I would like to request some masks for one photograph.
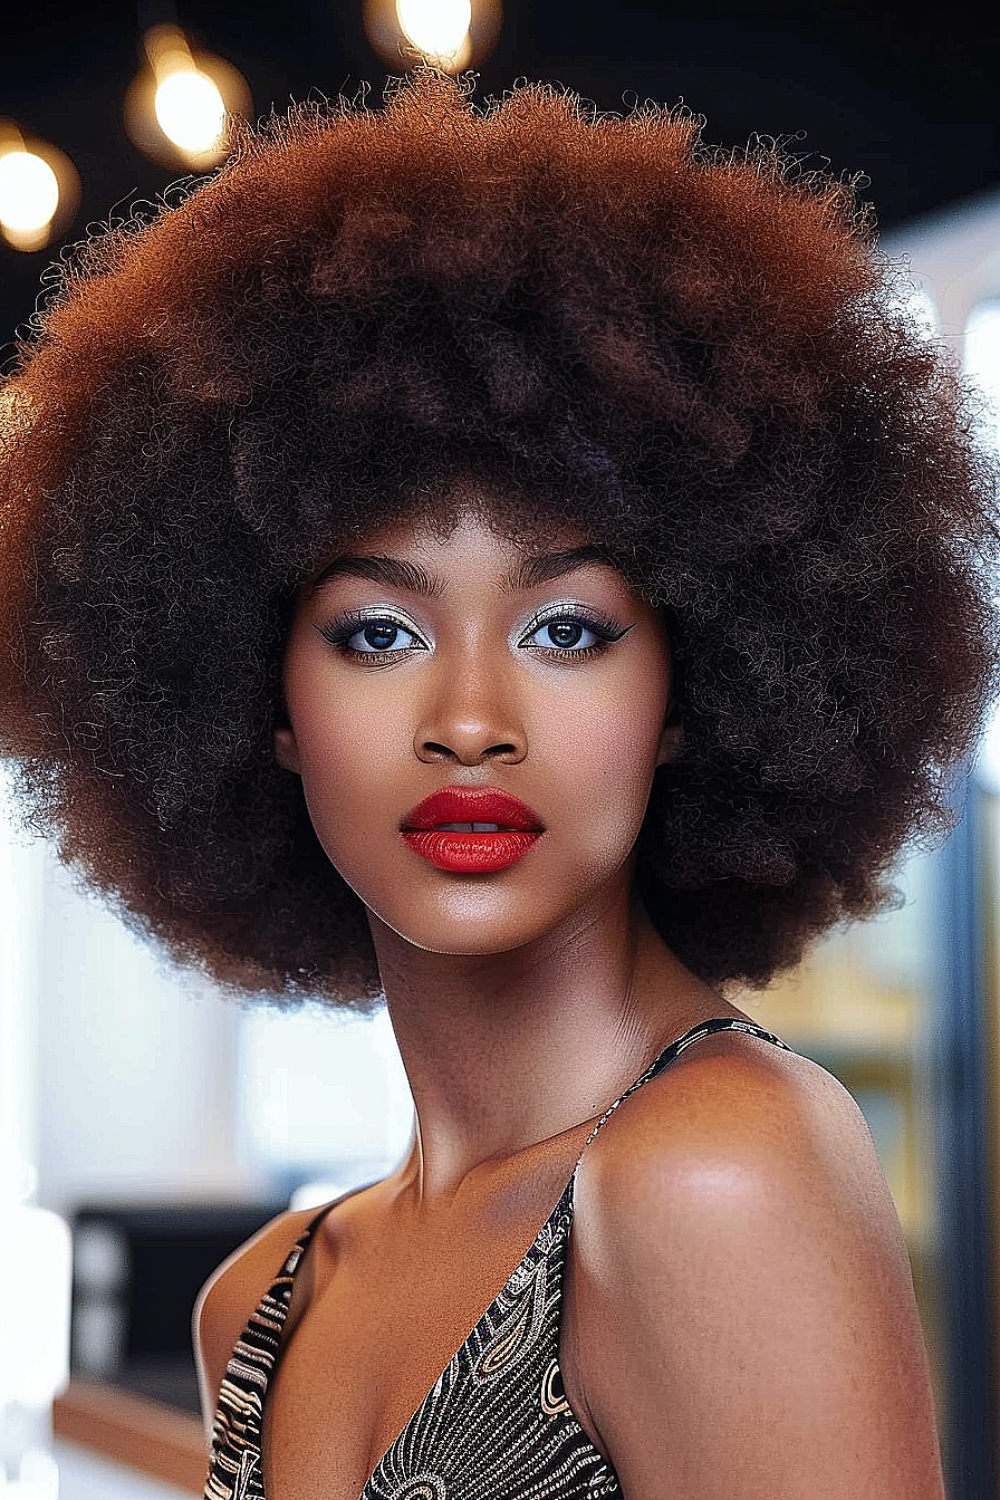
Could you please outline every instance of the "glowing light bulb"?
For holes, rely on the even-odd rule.
[[[174,167],[182,164],[200,170],[211,170],[228,152],[231,123],[238,117],[246,117],[253,111],[248,83],[233,66],[213,54],[192,49],[184,33],[176,25],[164,23],[153,26],[143,37],[145,60],[129,85],[124,104],[125,127],[135,146],[161,165]]]
[[[170,73],[159,82],[154,96],[154,108],[157,121],[166,137],[182,150],[194,154],[210,151],[219,140],[225,125],[226,107],[219,89],[211,79],[192,68],[183,68]]]
[[[59,185],[55,172],[40,156],[23,149],[11,149],[0,155],[0,226],[18,236],[42,234],[54,216],[59,202]]]
[[[396,15],[401,29],[411,44],[428,58],[450,58],[460,50],[468,35],[472,17],[471,0],[395,0]]]
[[[503,12],[502,0],[362,0],[362,21],[369,43],[391,72],[398,72],[401,66],[411,68],[422,62],[455,76],[472,67],[479,67],[491,54],[502,26]]]

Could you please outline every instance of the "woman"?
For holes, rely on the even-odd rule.
[[[864,1118],[847,1089],[730,1003],[738,985],[763,987],[833,924],[882,912],[897,893],[883,878],[906,841],[952,827],[943,776],[962,765],[1000,688],[1000,626],[987,580],[1000,555],[992,465],[972,437],[968,400],[947,357],[916,333],[849,185],[796,170],[773,146],[729,156],[700,146],[696,119],[650,106],[625,119],[589,116],[573,96],[532,84],[477,112],[465,88],[424,68],[396,87],[385,108],[301,106],[240,138],[228,165],[151,219],[110,227],[69,261],[5,388],[3,746],[20,761],[26,807],[85,878],[173,957],[262,1002],[388,1009],[417,1107],[410,1149],[394,1172],[319,1210],[281,1214],[220,1267],[197,1299],[195,1333],[211,1447],[210,1500],[471,1500],[475,1497],[941,1500],[943,1488],[927,1362],[902,1233]]]

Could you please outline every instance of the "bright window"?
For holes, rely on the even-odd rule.
[[[1000,297],[980,302],[972,311],[967,322],[965,336],[965,368],[981,389],[991,406],[990,426],[998,454],[1000,454]],[[994,794],[1000,794],[1000,714],[994,714],[980,745],[976,767],[977,779]]]
[[[240,1148],[252,1173],[265,1175],[280,1192],[310,1181],[323,1183],[329,1195],[386,1174],[398,1163],[409,1141],[413,1120],[412,1098],[386,1008],[367,1018],[314,1005],[285,1013],[267,1006],[245,1011],[239,1022],[238,1095]]]

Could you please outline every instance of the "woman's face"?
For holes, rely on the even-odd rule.
[[[679,752],[681,729],[664,727],[672,692],[670,655],[662,613],[631,592],[621,574],[607,562],[554,555],[587,544],[582,534],[561,530],[528,552],[504,541],[469,511],[444,541],[412,523],[380,528],[329,560],[300,590],[284,658],[283,683],[289,725],[274,734],[277,762],[300,775],[313,827],[332,864],[374,915],[419,949],[451,954],[496,953],[529,943],[581,914],[602,909],[619,888],[631,889],[634,844],[644,816],[655,768]],[[520,798],[537,816],[544,832],[512,841],[525,851],[501,868],[455,868],[454,852],[470,835],[424,836],[423,845],[447,846],[442,869],[403,830],[412,809],[432,793],[442,788],[496,788]],[[496,836],[478,834],[480,850]]]

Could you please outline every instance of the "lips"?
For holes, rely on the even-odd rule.
[[[499,829],[538,833],[544,831],[544,825],[539,817],[521,800],[498,788],[453,788],[441,788],[419,803],[404,819],[401,825],[402,831],[431,830],[443,824],[462,823],[496,823]]]
[[[454,874],[485,875],[503,870],[518,862],[543,836],[544,826],[532,809],[512,795],[495,788],[470,789],[455,787],[440,789],[415,807],[401,825],[402,839],[412,851],[440,869]],[[483,824],[497,826],[484,830]]]

